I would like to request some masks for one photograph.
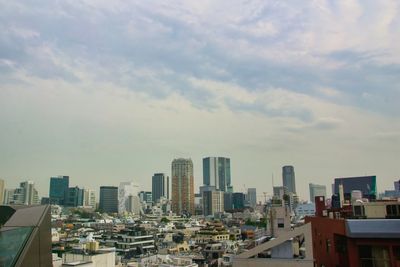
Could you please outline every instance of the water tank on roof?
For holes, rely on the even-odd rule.
[[[362,198],[362,192],[359,190],[352,190],[351,193],[351,198],[352,202],[354,202],[358,200],[361,200]]]

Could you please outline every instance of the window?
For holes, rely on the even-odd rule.
[[[278,229],[279,228],[284,228],[284,219],[282,218],[277,218]]]
[[[372,267],[376,266],[383,267],[389,267],[391,266],[390,262],[390,258],[388,248],[384,246],[373,246],[363,245],[358,247],[360,264],[361,267]]]

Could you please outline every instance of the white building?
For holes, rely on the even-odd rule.
[[[119,213],[130,212],[131,212],[137,208],[133,206],[132,207],[132,203],[136,203],[135,198],[136,197],[137,197],[139,208],[140,210],[140,200],[138,196],[139,190],[139,186],[136,184],[132,182],[121,182],[119,186],[118,198],[119,204],[118,209]]]
[[[84,189],[84,193],[83,206],[88,207],[90,207],[94,209],[96,208],[96,198],[95,191],[93,190],[88,189]]]

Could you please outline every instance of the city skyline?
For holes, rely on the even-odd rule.
[[[0,5],[0,52],[0,178],[5,180],[6,188],[17,188],[17,181],[34,180],[41,196],[48,195],[48,178],[57,175],[70,175],[72,186],[97,189],[102,185],[117,185],[121,181],[131,180],[150,191],[151,175],[156,172],[170,173],[170,160],[181,157],[193,159],[196,192],[202,181],[202,157],[213,155],[231,158],[232,185],[235,191],[245,191],[245,187],[255,187],[272,194],[272,174],[276,185],[280,185],[281,166],[292,165],[296,170],[296,192],[304,199],[308,198],[308,183],[318,183],[330,187],[333,178],[376,174],[378,191],[390,188],[400,175],[400,167],[397,161],[400,150],[400,52],[400,4],[396,1],[312,1],[297,3],[290,1],[183,1],[175,0],[164,3],[136,1],[35,1],[3,1]]]

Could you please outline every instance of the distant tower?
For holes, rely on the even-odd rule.
[[[193,163],[191,159],[186,159],[180,158],[172,160],[172,172],[171,176],[172,180],[172,211],[178,214],[185,212],[189,212],[194,215],[194,186],[193,167]]]
[[[165,197],[165,198],[169,199],[169,177],[167,176],[163,173],[155,173],[152,177],[152,200],[154,204],[158,202],[161,197]]]
[[[256,206],[257,202],[257,197],[256,188],[248,188],[247,198],[248,198],[249,205],[253,208]]]
[[[283,186],[287,188],[288,193],[292,193],[296,194],[295,176],[294,167],[292,166],[283,166],[282,171]]]
[[[228,191],[231,187],[230,159],[223,157],[208,157],[203,159],[203,184],[206,186],[213,186],[217,190],[224,191],[224,192]]]
[[[66,200],[69,188],[69,176],[58,176],[54,177],[50,177],[50,183],[49,198],[50,204],[65,205]]]
[[[99,207],[100,211],[108,213],[117,213],[118,211],[118,187],[112,186],[101,186],[100,189],[100,196]]]
[[[134,204],[139,202],[138,192],[139,194],[139,186],[136,184],[132,182],[121,182],[119,186],[118,195],[118,203],[119,201],[118,207],[118,211],[119,213],[130,212],[129,208],[131,204],[129,201],[130,201],[130,196],[132,196],[134,200]],[[137,210],[136,207],[135,210]]]

